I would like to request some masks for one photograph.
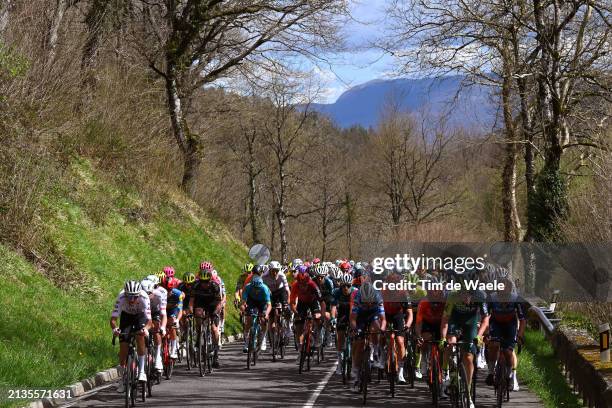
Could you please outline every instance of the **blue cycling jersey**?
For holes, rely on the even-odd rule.
[[[352,312],[358,315],[363,314],[384,314],[383,298],[380,292],[376,290],[376,297],[375,301],[371,305],[367,305],[361,301],[361,292],[362,291],[358,290],[354,297],[353,303]]]
[[[247,306],[259,305],[269,303],[271,303],[271,294],[270,290],[267,285],[260,282],[250,282],[245,288],[242,295],[242,299],[247,303]],[[254,283],[259,283],[255,286]]]

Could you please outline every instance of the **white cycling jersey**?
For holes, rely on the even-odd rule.
[[[262,279],[265,285],[269,288],[271,292],[275,292],[281,289],[285,289],[289,293],[289,287],[286,276],[283,272],[279,271],[276,276],[276,278],[273,277],[269,271],[267,271],[262,275]]]
[[[133,302],[129,302],[128,297],[122,290],[118,296],[115,305],[114,309],[111,316],[117,318],[123,313],[135,315],[144,313],[149,321],[151,318],[151,306],[150,302],[149,297],[146,292],[142,291],[139,293],[137,301]]]
[[[167,300],[167,290],[159,285],[158,287],[154,289],[150,296],[152,313],[158,313],[162,316],[166,316]]]

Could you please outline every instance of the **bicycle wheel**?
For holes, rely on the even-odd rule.
[[[467,380],[467,376],[464,365],[460,363],[459,372],[459,396],[460,406],[464,408],[469,408],[470,404],[470,391]]]
[[[285,347],[287,340],[285,336],[285,327],[286,323],[283,317],[281,316],[278,327],[279,333],[278,337],[279,339],[278,346],[280,359],[283,360],[285,355]]]
[[[205,368],[203,364],[202,347],[203,349],[202,340],[202,328],[201,323],[199,326],[200,330],[196,332],[197,339],[196,339],[195,362],[197,364],[199,372],[199,376],[202,377],[204,376],[204,372]]]
[[[404,375],[408,375],[407,382],[411,388],[414,388],[415,378],[415,365],[416,365],[414,348],[411,341],[407,339],[406,346],[406,357],[404,361]]]
[[[495,369],[495,375],[494,379],[495,383],[496,405],[498,408],[502,406],[505,395],[505,386],[506,382],[503,377],[503,373],[506,369],[502,369],[504,365],[503,361],[498,361],[497,365]]]
[[[131,365],[133,361],[133,356],[130,354],[128,354],[127,364],[125,368],[123,377],[125,394],[125,408],[129,408],[131,403],[131,392],[132,394],[131,388],[132,380],[131,382],[132,372]]]
[[[135,405],[138,390],[137,389],[138,384],[137,377],[138,376],[137,369],[137,360],[135,357],[135,353],[136,352],[132,351],[132,363],[130,364],[131,370],[130,368],[131,373],[130,386],[130,402],[132,407],[136,406]]]
[[[276,324],[273,330],[268,329],[268,339],[271,346],[272,360],[274,362],[276,362],[276,357],[277,349],[278,347],[276,343],[277,337],[275,332],[277,327]]]
[[[255,331],[253,327],[252,326],[249,332],[249,338],[247,356],[247,369],[249,370],[251,365],[252,357],[252,356],[254,352],[254,343]]]
[[[370,359],[369,361],[370,352],[369,347],[366,347],[364,354],[362,358],[362,364],[361,381],[363,400],[363,404],[365,405],[367,400],[368,386],[370,379],[371,372]]]
[[[391,394],[393,399],[395,396],[395,389],[397,378],[397,346],[395,342],[395,338],[394,337],[390,339],[391,346],[387,348],[387,352],[389,357],[388,360],[388,366],[387,375],[389,383],[390,389]]]
[[[149,347],[147,351],[148,351],[146,358],[147,388],[147,397],[152,397],[152,389],[155,376],[154,375],[153,359],[151,351],[152,351],[150,347]]]
[[[435,355],[432,359],[430,363],[428,380],[432,397],[432,403],[435,408],[439,408],[440,384],[440,374],[438,366],[439,362]]]

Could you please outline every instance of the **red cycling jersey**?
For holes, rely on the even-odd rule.
[[[314,281],[310,279],[306,282],[302,283],[298,281],[294,282],[291,288],[290,297],[290,303],[294,304],[296,299],[301,303],[307,304],[311,304],[315,301],[320,301],[322,297],[321,292],[318,286]]]
[[[429,324],[436,325],[441,323],[442,316],[445,308],[445,302],[431,302],[428,300],[424,299],[419,302],[416,320],[416,324],[422,323],[423,321]]]

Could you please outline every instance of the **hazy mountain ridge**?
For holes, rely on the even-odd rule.
[[[493,123],[495,115],[494,106],[491,102],[491,89],[481,86],[465,87],[461,89],[462,76],[454,76],[441,79],[424,78],[418,79],[377,79],[358,85],[347,90],[333,103],[327,104],[317,103],[310,105],[312,109],[329,117],[339,126],[343,128],[359,125],[367,128],[376,126],[386,103],[391,99],[401,100],[401,107],[412,112],[424,111],[435,116],[449,114],[448,119],[451,126],[458,126],[467,128],[490,129]]]

